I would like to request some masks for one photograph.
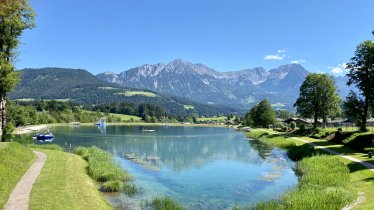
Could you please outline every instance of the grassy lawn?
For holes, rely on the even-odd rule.
[[[115,95],[119,95],[132,96],[139,95],[149,97],[157,97],[157,94],[151,92],[141,91],[124,91],[126,92],[121,93],[123,92],[119,93],[114,93]]]
[[[121,122],[127,122],[131,121],[132,118],[133,120],[133,122],[140,122],[142,121],[141,117],[129,115],[119,114],[109,114],[115,118],[117,118],[121,120]]]
[[[184,107],[184,109],[189,110],[190,109],[194,109],[194,106],[188,105],[183,105]]]
[[[48,159],[45,164],[40,175],[35,183],[31,194],[30,203],[30,210],[51,209],[57,210],[68,209],[112,209],[112,208],[98,191],[98,187],[94,181],[87,175],[86,170],[87,162],[80,157],[76,155],[59,151],[36,149],[48,155]]]
[[[219,122],[226,122],[227,117],[223,116],[221,117],[209,117],[201,118],[197,118],[197,121],[202,122],[214,121]]]
[[[108,87],[98,87],[98,89],[107,90],[116,90],[120,88]]]
[[[365,198],[364,202],[354,209],[360,209],[369,210],[374,209],[374,173],[363,166],[359,164],[340,157],[338,158],[349,168],[350,172],[350,185],[354,191],[359,192],[365,192]],[[325,147],[337,152],[342,153],[370,163],[374,164],[374,159],[369,159],[367,154],[361,153],[343,145],[332,143],[334,142],[328,142],[324,140],[311,138],[307,137],[297,137],[306,140]],[[298,145],[301,145],[305,143],[289,138],[284,138],[281,143],[276,141],[278,140],[275,138],[269,138],[267,143],[271,144],[275,146],[291,144],[293,142]],[[257,130],[253,130],[252,135],[260,136],[265,132]],[[269,132],[273,132],[272,130],[268,130]],[[281,135],[283,133],[278,133]]]
[[[116,118],[114,119],[117,123],[117,121],[124,122],[129,122],[132,118],[133,120],[133,122],[140,122],[142,121],[141,117],[131,115],[119,114],[109,113],[109,114],[112,118]],[[87,113],[91,113],[96,114],[97,112],[92,111],[82,110],[82,112]],[[105,116],[105,113],[103,112],[99,112],[104,116]]]
[[[374,158],[369,158],[367,154],[355,150],[349,147],[329,141],[326,141],[321,139],[317,139],[306,137],[297,137],[311,142],[312,142],[318,145],[323,146],[334,151],[345,154],[370,163],[373,164],[374,164]]]
[[[4,206],[8,199],[12,191],[18,182],[29,168],[32,164],[36,158],[33,152],[29,149],[17,143],[0,143],[0,184],[1,182],[0,189],[0,210]]]

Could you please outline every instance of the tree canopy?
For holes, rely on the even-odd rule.
[[[366,119],[367,119],[370,106],[374,107],[374,46],[374,42],[370,40],[366,40],[358,45],[356,49],[355,54],[347,65],[347,69],[351,71],[347,75],[349,78],[347,85],[355,85],[359,89],[360,93],[363,97],[359,98],[357,94],[352,93],[348,96],[345,104],[346,112],[352,114],[353,109],[356,109],[357,114],[356,115],[359,122],[361,131],[366,131]],[[356,108],[352,106],[356,104]]]
[[[321,118],[326,122],[329,115],[336,113],[339,109],[339,105],[341,101],[336,91],[335,83],[332,77],[326,74],[313,73],[308,75],[303,83],[300,88],[300,95],[295,104],[294,105],[297,109],[297,113],[306,118],[314,118],[314,127],[316,127],[318,118]]]
[[[246,125],[256,127],[267,127],[275,123],[276,117],[275,111],[273,109],[270,103],[267,99],[265,99],[251,109],[246,115],[244,120]]]
[[[6,135],[6,99],[7,93],[13,89],[18,80],[18,75],[15,71],[13,62],[14,62],[17,54],[16,50],[20,42],[20,37],[25,29],[30,29],[35,26],[34,21],[35,13],[29,5],[28,0],[0,0],[0,127],[2,131],[2,141]]]

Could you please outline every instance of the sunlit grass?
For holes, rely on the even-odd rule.
[[[36,149],[46,154],[48,158],[36,182],[33,187],[30,199],[30,210],[48,210],[52,209],[54,210],[77,209],[113,209],[110,205],[100,193],[96,184],[87,174],[86,171],[87,162],[78,156],[73,154],[52,150]]]
[[[250,138],[255,138],[265,143],[286,149],[290,157],[295,160],[300,160],[297,164],[296,170],[301,176],[300,180],[296,188],[279,197],[281,198],[262,202],[257,204],[244,209],[341,209],[354,200],[356,196],[356,192],[352,187],[350,180],[350,171],[338,156],[325,155],[321,155],[323,152],[316,150],[311,146],[284,136],[275,134],[269,134],[259,130],[255,130],[247,134]]]
[[[55,144],[27,144],[27,147],[37,149],[45,149],[52,150],[61,151],[65,150],[60,146]]]
[[[129,181],[133,179],[133,176],[123,169],[113,161],[113,157],[111,153],[102,150],[94,146],[89,148],[83,147],[77,147],[74,151],[74,153],[83,157],[88,163],[87,171],[90,176],[95,180],[99,182],[103,182],[102,189],[104,191],[109,191],[113,192],[122,191],[124,186],[123,182]]]
[[[116,95],[122,95],[130,97],[131,96],[135,96],[137,95],[149,97],[157,97],[158,95],[154,93],[150,92],[142,91],[124,91],[126,92],[114,93]]]
[[[4,206],[8,199],[13,189],[24,174],[27,171],[34,161],[36,157],[31,150],[17,143],[11,142],[13,143],[0,143],[0,210]]]
[[[157,198],[153,198],[151,205],[153,210],[183,210],[183,207],[179,204],[170,198],[168,197],[155,197]]]
[[[197,118],[197,121],[202,122],[214,121],[217,122],[225,122],[227,118],[228,117],[223,116],[221,117],[209,117],[201,118]]]

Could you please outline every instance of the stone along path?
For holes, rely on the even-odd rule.
[[[33,185],[34,184],[42,169],[47,159],[47,155],[41,152],[35,151],[33,152],[37,155],[37,159],[33,164],[28,170],[13,190],[7,202],[4,207],[4,210],[28,210],[29,208],[29,201],[30,195]]]

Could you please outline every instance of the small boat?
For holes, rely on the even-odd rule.
[[[54,135],[51,133],[47,133],[49,134],[37,134],[33,137],[38,141],[52,141],[54,139]]]
[[[105,119],[101,118],[97,123],[94,124],[97,126],[105,126],[106,124],[105,123]]]
[[[146,132],[155,132],[155,130],[148,130],[144,129],[141,131]]]

